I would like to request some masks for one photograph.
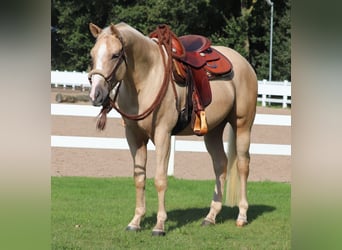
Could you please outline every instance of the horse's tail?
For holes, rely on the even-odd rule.
[[[236,137],[233,130],[230,125],[229,128],[229,134],[227,154],[228,160],[227,173],[226,198],[226,205],[233,207],[233,206],[238,205],[240,194],[240,177],[238,171],[237,163],[236,146]]]

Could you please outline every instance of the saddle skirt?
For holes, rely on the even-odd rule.
[[[228,74],[232,69],[232,65],[228,58],[227,58],[218,51],[211,47],[211,41],[207,38],[203,36],[197,35],[186,35],[180,37],[177,39],[172,39],[172,51],[176,58],[181,62],[191,66],[195,68],[203,68],[209,73],[207,77],[211,77]]]

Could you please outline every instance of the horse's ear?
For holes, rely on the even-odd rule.
[[[112,34],[116,35],[120,40],[122,37],[120,32],[115,26],[112,22],[110,26],[110,27]]]
[[[103,30],[96,25],[92,23],[89,23],[89,29],[92,35],[96,38],[97,38],[97,37],[102,31]]]

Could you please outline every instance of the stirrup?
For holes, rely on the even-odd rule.
[[[193,128],[194,133],[201,136],[207,133],[208,131],[208,129],[206,120],[205,111],[200,111],[198,115],[198,113],[195,113],[195,120]]]

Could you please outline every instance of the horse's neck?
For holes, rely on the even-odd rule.
[[[161,83],[163,78],[164,70],[162,58],[159,49],[158,45],[150,39],[146,37],[141,35],[137,36],[130,34],[129,41],[127,41],[126,53],[127,59],[127,72],[124,81],[130,84],[132,88],[136,88],[137,92],[142,91],[147,88],[148,88],[151,93],[157,87],[157,91]]]
[[[153,101],[156,97],[162,84],[164,75],[164,68],[161,54],[158,46],[155,42],[135,31],[126,30],[121,32],[124,36],[125,40],[126,66],[127,67],[125,76],[120,87],[120,91],[118,96],[119,106],[123,108],[124,111],[132,113],[141,111],[140,112],[150,106]]]

